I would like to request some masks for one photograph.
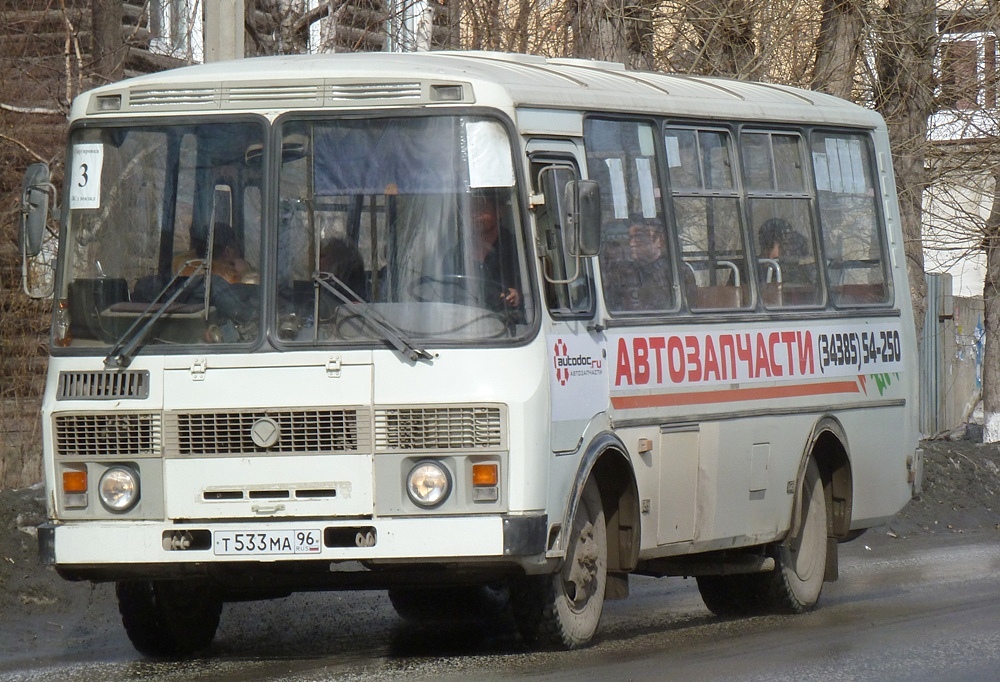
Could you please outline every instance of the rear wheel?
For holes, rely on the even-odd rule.
[[[709,610],[720,616],[741,616],[768,613],[803,613],[814,608],[819,598],[825,575],[827,551],[827,514],[824,490],[818,467],[813,459],[809,459],[804,477],[790,531],[785,540],[776,546],[773,552],[775,567],[772,572],[747,574],[698,576],[697,581],[702,598]]]
[[[184,657],[192,655],[208,647],[214,638],[220,619],[222,604],[218,589],[205,581],[188,580],[178,581],[137,581],[118,581],[116,591],[123,624],[131,643],[142,654],[152,657]]]
[[[769,610],[787,613],[802,613],[814,608],[819,599],[825,576],[828,546],[827,541],[827,511],[824,489],[818,467],[814,460],[809,459],[799,496],[799,505],[788,536],[777,548],[775,555],[776,566],[774,573],[761,575],[769,577],[766,602]]]
[[[557,574],[538,576],[527,576],[513,581],[511,588],[511,602],[516,623],[523,638],[530,646],[540,648],[574,649],[587,645],[596,632],[603,608],[607,577],[607,530],[601,497],[596,483],[590,479],[584,490],[570,529],[564,564]]]

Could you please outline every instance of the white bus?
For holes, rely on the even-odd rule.
[[[621,65],[529,56],[458,52],[277,57],[195,66],[106,85],[79,96],[72,107],[55,280],[55,317],[42,422],[49,522],[40,529],[40,553],[68,580],[114,581],[127,635],[144,655],[184,655],[211,644],[224,602],[322,589],[385,588],[403,618],[438,618],[510,609],[530,647],[579,648],[594,638],[605,599],[627,597],[629,575],[694,576],[708,609],[722,615],[808,611],[837,572],[837,544],[893,517],[919,486],[915,336],[887,135],[879,115],[830,96],[781,86],[626,71]],[[25,180],[24,249],[27,261],[47,254],[42,229],[53,191],[45,167],[31,167]]]

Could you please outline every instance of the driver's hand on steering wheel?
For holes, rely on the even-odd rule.
[[[513,307],[519,306],[521,302],[521,296],[519,290],[512,288],[508,288],[505,292],[501,292],[500,296],[506,305]]]

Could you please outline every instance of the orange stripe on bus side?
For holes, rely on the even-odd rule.
[[[837,381],[830,382],[730,389],[702,392],[666,393],[632,396],[611,397],[612,406],[617,409],[635,409],[644,408],[759,400],[850,393],[860,393],[860,389],[856,381]]]

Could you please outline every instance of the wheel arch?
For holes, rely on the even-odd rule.
[[[850,529],[853,506],[853,471],[851,463],[850,450],[846,432],[839,420],[831,415],[825,415],[815,424],[806,449],[802,467],[803,472],[807,458],[812,457],[817,463],[823,483],[828,511],[828,535],[839,540],[846,540],[852,538]]]
[[[638,561],[640,538],[640,522],[638,489],[633,468],[624,445],[618,437],[609,432],[602,432],[593,439],[585,451],[576,475],[563,521],[563,528],[568,527],[575,514],[586,484],[592,476],[596,482],[601,495],[608,533],[608,572],[625,573],[634,570]],[[565,534],[560,534],[560,543],[565,543]]]

